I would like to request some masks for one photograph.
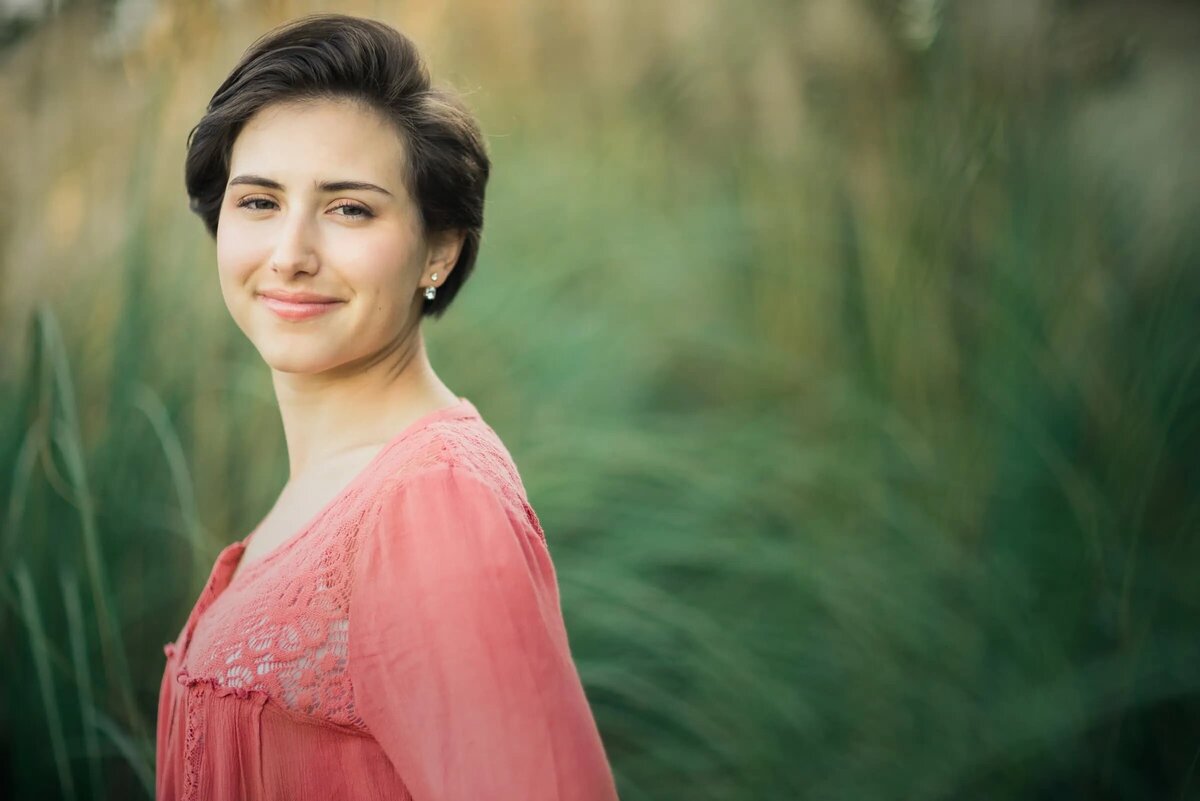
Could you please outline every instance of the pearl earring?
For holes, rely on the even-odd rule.
[[[424,295],[427,300],[431,300],[435,298],[436,292],[436,286],[430,286],[425,289]],[[436,272],[431,275],[431,280],[436,281],[437,279],[437,274]]]

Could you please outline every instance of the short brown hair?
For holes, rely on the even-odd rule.
[[[322,99],[351,99],[382,113],[402,132],[408,156],[404,171],[407,189],[416,201],[425,233],[460,230],[466,233],[458,260],[433,299],[423,301],[422,316],[440,317],[473,270],[482,234],[485,189],[491,167],[485,141],[476,119],[452,91],[432,87],[428,70],[411,39],[383,22],[339,14],[311,14],[280,25],[254,41],[212,97],[202,119],[188,134],[185,179],[191,209],[202,219],[210,235],[215,239],[227,181],[233,144],[245,123],[257,112],[274,102],[303,102]]]

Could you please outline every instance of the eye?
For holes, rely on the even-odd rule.
[[[250,205],[256,203],[268,203],[272,204],[275,202],[267,198],[255,197],[249,197],[241,200],[237,203],[237,207],[242,208],[249,208],[254,211],[267,210],[263,208]]]
[[[365,207],[358,204],[350,203],[346,203],[333,207],[336,209],[343,209],[348,211],[339,216],[345,216],[354,219],[366,219],[375,216],[370,210]]]

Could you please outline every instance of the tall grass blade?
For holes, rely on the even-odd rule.
[[[193,482],[182,445],[171,422],[170,417],[158,394],[145,385],[138,385],[135,390],[133,400],[135,407],[142,411],[153,428],[164,454],[179,501],[185,536],[191,548],[193,581],[201,586],[206,579],[208,568],[202,560],[206,553],[193,487]]]
[[[79,596],[78,582],[72,569],[65,567],[60,570],[60,580],[67,621],[69,638],[81,713],[84,745],[87,754],[91,797],[99,801],[106,795],[101,772],[102,764],[97,731],[96,710],[91,673],[88,662],[88,654],[82,607]]]
[[[127,719],[143,736],[147,730],[136,704],[124,647],[119,635],[121,629],[108,585],[107,575],[96,525],[94,503],[90,491],[84,462],[81,432],[75,408],[75,394],[62,336],[56,317],[50,309],[42,309],[40,315],[47,349],[46,362],[54,372],[54,385],[59,402],[51,437],[65,461],[72,500],[78,510],[82,530],[85,560],[92,590],[108,683],[120,691]]]
[[[38,678],[57,771],[64,798],[75,799],[76,795],[70,767],[62,718],[60,712],[48,656],[47,638],[38,606],[32,578],[26,564],[22,560],[16,566],[14,573]]]
[[[154,772],[153,757],[148,757],[143,754],[134,739],[128,734],[121,730],[118,724],[100,710],[96,710],[95,716],[99,730],[112,742],[133,770],[147,797],[152,799],[154,795]]]

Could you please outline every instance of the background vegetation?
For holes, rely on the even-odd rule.
[[[181,175],[186,134],[243,48],[274,23],[315,9],[381,17],[415,37],[440,77],[466,91],[483,120],[496,161],[480,267],[449,316],[427,328],[433,362],[449,385],[474,401],[512,450],[552,544],[572,646],[624,799],[1200,799],[1199,432],[1200,209],[1198,7],[1185,2],[854,0],[346,3],[165,1],[7,3],[0,24],[0,254],[0,797],[131,798],[152,796],[154,718],[165,643],[175,637],[219,549],[254,526],[284,483],[286,456],[266,368],[227,317],[216,282],[214,247],[187,208]]]

